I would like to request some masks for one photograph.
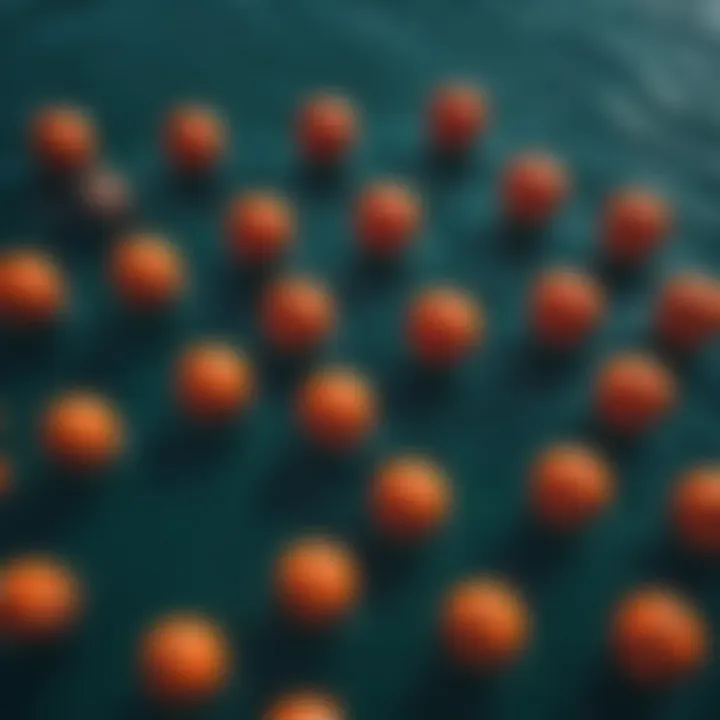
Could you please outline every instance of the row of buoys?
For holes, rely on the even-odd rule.
[[[628,677],[651,683],[675,680],[699,666],[708,654],[708,626],[690,602],[665,588],[648,588],[629,595],[615,611],[609,635],[615,662]],[[476,576],[448,589],[438,620],[445,653],[462,668],[481,672],[504,666],[519,657],[532,636],[531,612],[521,594],[502,578]],[[159,620],[141,639],[137,660],[147,692],[163,702],[185,704],[211,699],[234,673],[234,651],[225,632],[208,617],[177,612]],[[292,543],[277,559],[273,579],[276,604],[287,620],[308,629],[339,623],[361,599],[364,575],[352,549],[330,538],[303,538]],[[70,628],[82,613],[86,593],[70,569],[53,558],[27,555],[8,561],[0,573],[0,630],[20,640],[47,640]],[[391,542],[418,542],[443,525],[453,510],[452,482],[440,466],[426,458],[409,454],[383,462],[369,484],[368,512],[377,532]],[[615,481],[611,463],[589,447],[561,443],[540,454],[529,472],[528,503],[538,521],[556,530],[579,528],[598,515],[614,497]],[[294,405],[298,426],[309,442],[331,452],[351,451],[370,435],[381,417],[381,400],[369,381],[351,368],[331,367],[315,371],[299,388]],[[124,421],[109,399],[89,391],[71,391],[51,401],[40,418],[40,443],[49,460],[72,472],[95,472],[116,461],[126,442]],[[257,377],[249,356],[228,344],[215,340],[192,343],[177,359],[171,380],[177,407],[196,423],[219,422],[245,412],[257,392]],[[31,128],[31,148],[42,168],[80,175],[80,197],[86,206],[113,217],[126,212],[130,193],[121,178],[93,168],[100,148],[99,133],[88,115],[67,107],[41,111]],[[472,295],[454,287],[432,287],[418,293],[407,311],[405,330],[409,351],[420,363],[442,368],[460,363],[483,342],[488,321],[483,307]],[[599,371],[593,390],[596,415],[614,431],[633,435],[649,429],[672,408],[677,392],[674,376],[660,362],[643,353],[623,353],[609,359]],[[172,304],[185,289],[188,270],[179,250],[162,235],[131,230],[117,237],[109,257],[108,278],[118,298],[132,311],[156,310]],[[264,336],[279,353],[303,353],[320,346],[337,325],[340,314],[330,288],[310,277],[282,276],[269,281],[261,296],[258,317]],[[605,313],[605,294],[599,282],[582,271],[560,268],[540,273],[528,295],[528,323],[535,338],[554,348],[573,349],[591,333]],[[23,327],[48,323],[67,307],[71,293],[61,269],[48,255],[34,249],[13,249],[0,256],[0,320]],[[230,254],[251,267],[280,259],[296,236],[297,215],[290,201],[271,191],[251,191],[231,199],[223,225]],[[418,234],[423,222],[422,202],[411,189],[395,181],[377,181],[359,192],[352,223],[360,246],[374,257],[389,259],[403,252]],[[547,223],[571,193],[569,170],[551,155],[532,151],[508,162],[499,182],[500,211],[514,223],[532,228]],[[599,231],[605,253],[615,261],[633,265],[646,259],[672,230],[672,214],[666,203],[648,190],[630,189],[613,194],[604,211]],[[720,325],[720,294],[715,279],[687,272],[668,281],[656,302],[654,327],[670,348],[696,350],[716,334]],[[360,115],[346,98],[321,94],[302,106],[295,120],[295,134],[300,154],[311,163],[336,164],[348,156],[360,136]],[[162,146],[170,165],[181,173],[206,173],[219,164],[228,146],[229,130],[209,108],[187,106],[171,111],[162,128]],[[720,553],[720,471],[709,465],[689,472],[678,484],[671,504],[675,526],[685,546],[700,553]],[[485,132],[490,116],[487,96],[468,85],[447,85],[434,94],[427,116],[429,141],[444,153],[464,153]],[[340,702],[320,692],[298,691],[281,698],[267,711],[266,720],[339,720],[345,716]]]

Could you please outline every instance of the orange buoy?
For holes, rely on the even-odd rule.
[[[0,453],[0,501],[10,493],[14,483],[12,462],[6,455]]]
[[[448,366],[457,364],[464,359],[482,342],[485,331],[485,318],[483,310],[473,297],[459,289],[448,287],[436,287],[423,290],[411,304],[407,321],[407,337],[411,351],[423,363],[436,366]]]
[[[676,485],[671,502],[671,508],[676,530],[681,541],[688,549],[701,554],[712,555],[720,555],[720,465],[706,465],[697,467],[685,473]]]
[[[346,450],[358,445],[367,437],[377,424],[379,411],[378,407],[379,403],[374,390],[364,378],[352,370],[339,367],[334,367],[317,372],[304,382],[297,396],[296,409],[299,424],[307,436],[320,447],[330,450]]]
[[[146,692],[154,699],[166,704],[184,706],[205,702],[214,698],[228,683],[232,672],[232,652],[224,632],[209,619],[200,615],[188,613],[177,613],[161,618],[142,638],[139,650],[139,670]]]
[[[355,230],[358,241],[363,249],[372,255],[379,257],[394,257],[406,248],[419,232],[422,221],[422,211],[420,202],[410,189],[398,183],[390,181],[381,181],[367,186],[361,193],[355,204]]]
[[[0,253],[0,320],[18,326],[26,326],[46,323],[58,317],[66,307],[68,294],[65,277],[53,259],[41,251],[28,248],[17,248]]]
[[[501,183],[501,200],[505,214],[513,223],[532,226],[545,223],[556,213],[569,194],[571,183],[567,169],[559,160],[547,154],[538,152],[527,152],[512,159],[503,172]]]
[[[110,261],[110,275],[113,286],[120,299],[130,307],[139,310],[149,310],[164,306],[176,300],[184,289],[185,283],[185,271],[184,262],[177,248],[162,235],[147,233],[132,233],[121,239],[112,250]]]
[[[346,157],[356,142],[359,129],[359,122],[356,110],[348,98],[339,95],[323,94],[311,97],[301,108],[296,119],[296,137],[300,152],[307,161],[320,164],[331,164],[336,163]]]
[[[21,555],[10,559],[0,568],[0,632],[7,637],[24,642],[39,642],[53,640],[69,631],[77,622],[83,609],[83,593],[81,584],[69,567],[54,558],[38,555]]]
[[[644,588],[631,593],[621,602],[612,619],[610,631],[610,641],[615,662],[621,672],[630,680],[644,684],[665,684],[677,681],[697,670],[706,660],[709,649],[709,631],[703,618],[688,600],[669,590],[661,588]]]
[[[445,152],[462,152],[467,150],[477,138],[485,132],[489,118],[489,110],[487,98],[483,90],[471,84],[455,82],[443,85],[436,90],[431,100],[429,116],[429,131],[432,144],[438,149]]]
[[[263,716],[263,720],[345,720],[346,714],[338,701],[329,695],[313,691],[297,691],[284,694],[275,701]]]
[[[423,457],[408,455],[393,458],[381,465],[374,476],[370,493],[370,514],[375,528],[383,535],[393,540],[410,541],[421,539],[435,530],[447,520],[452,507],[452,493],[448,477],[438,465]]]
[[[577,346],[596,327],[605,310],[605,298],[603,289],[595,279],[578,271],[566,269],[555,269],[544,272],[536,279],[530,295],[530,323],[534,334],[540,342],[550,346],[563,349]]]
[[[29,140],[31,151],[39,165],[48,170],[59,172],[73,172],[88,166],[95,158],[98,148],[98,134],[94,123],[90,116],[80,109],[67,106],[51,106],[40,110],[31,121]]]
[[[273,282],[263,294],[260,310],[260,321],[264,334],[271,344],[278,350],[291,353],[308,351],[315,348],[323,342],[332,331],[336,323],[336,311],[334,299],[329,290],[319,283],[310,279],[301,277],[286,277]]]
[[[656,360],[642,353],[620,353],[607,361],[599,373],[595,387],[595,397],[599,416],[609,427],[618,432],[626,434],[635,434],[643,431],[655,424],[675,405],[677,390],[675,380],[669,371]]]
[[[678,349],[693,351],[720,333],[720,284],[716,279],[697,273],[688,272],[673,277],[665,285],[656,307],[655,322],[659,334],[666,343]]]
[[[283,197],[267,192],[254,191],[235,197],[230,205],[226,221],[226,231],[232,252],[241,260],[250,264],[262,264],[277,260],[290,246],[294,239],[296,228],[295,212],[291,206]]]
[[[224,122],[212,109],[199,105],[183,105],[172,110],[165,120],[162,133],[163,147],[169,162],[177,171],[194,173],[211,170],[218,164],[226,150],[227,142],[227,132]]]
[[[597,516],[611,501],[614,495],[614,474],[607,461],[598,453],[582,445],[559,444],[550,447],[541,453],[532,466],[530,481],[530,503],[533,512],[542,523],[555,529],[568,530],[579,528]]]
[[[644,260],[666,240],[672,229],[673,221],[672,210],[665,200],[651,191],[640,188],[629,188],[616,191],[608,200],[603,213],[601,233],[604,250],[610,259],[626,264],[636,264]]]
[[[289,620],[306,627],[326,626],[336,622],[349,613],[359,600],[362,582],[360,569],[354,554],[343,544],[334,540],[317,537],[310,537],[295,541],[281,554],[275,569],[275,594],[280,609]]]
[[[501,668],[515,661],[527,646],[530,633],[530,621],[528,608],[516,590],[502,580],[489,577],[480,577],[461,582],[451,588],[444,601],[441,614],[441,632],[447,654],[454,663],[468,670],[483,672]]]
[[[103,469],[117,458],[124,446],[125,440],[124,424],[120,416],[108,399],[93,392],[76,390],[62,394],[51,402],[42,415],[40,423],[40,433],[43,449],[50,460],[66,470],[82,472],[90,472]]]
[[[206,341],[189,346],[178,360],[175,372],[175,390],[178,404],[187,415],[197,420],[223,420],[241,412],[248,406],[255,392],[255,374],[249,359],[241,352],[226,343],[213,341]]]

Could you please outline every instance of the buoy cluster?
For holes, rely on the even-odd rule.
[[[619,671],[633,681],[654,684],[678,680],[703,664],[709,653],[709,627],[694,604],[675,589],[650,586],[631,589],[611,614],[608,627],[609,651]],[[472,673],[495,671],[517,660],[532,639],[533,617],[527,601],[511,580],[487,574],[461,579],[445,593],[436,621],[444,652],[453,664]],[[172,609],[141,634],[136,659],[147,694],[163,703],[183,705],[211,700],[234,677],[236,652],[225,630],[212,619],[194,611]],[[311,631],[339,624],[362,599],[365,571],[351,547],[335,537],[307,536],[290,543],[278,557],[271,576],[275,603],[287,621]],[[560,441],[541,450],[527,471],[527,500],[533,520],[552,532],[578,532],[611,504],[618,490],[613,462],[598,449],[579,442]],[[29,554],[7,559],[0,571],[0,632],[17,642],[50,641],[67,632],[79,621],[90,592],[67,564],[49,555]],[[453,480],[437,460],[412,452],[383,459],[368,482],[367,512],[374,529],[387,543],[420,544],[452,518]],[[293,408],[300,436],[327,453],[350,453],[363,444],[381,422],[382,401],[370,380],[353,367],[329,366],[314,369],[297,390]],[[70,389],[49,400],[38,421],[38,444],[48,461],[71,473],[96,473],[118,461],[128,438],[116,404],[97,390]],[[96,168],[102,141],[90,116],[70,106],[43,109],[30,125],[30,150],[41,169],[79,179],[80,197],[88,210],[109,217],[126,214],[130,193],[120,178]],[[200,338],[184,349],[170,369],[178,411],[197,424],[222,423],[244,413],[260,390],[252,359],[240,348],[222,340]],[[597,420],[611,432],[630,437],[651,431],[675,406],[679,384],[668,364],[646,351],[632,349],[605,359],[590,390]],[[478,350],[493,322],[482,302],[463,288],[441,285],[419,289],[407,308],[404,341],[415,363],[447,372]],[[581,268],[555,267],[538,274],[527,297],[526,329],[536,342],[557,352],[573,352],[600,326],[608,306],[600,278]],[[129,312],[159,312],[180,299],[192,270],[170,238],[144,229],[124,227],[113,242],[107,269],[108,285]],[[316,277],[279,274],[266,283],[259,306],[258,324],[269,345],[280,354],[307,354],[324,343],[343,319],[331,287]],[[0,321],[17,329],[39,331],[61,318],[71,292],[69,280],[50,253],[20,246],[0,255]],[[247,267],[265,266],[279,259],[295,240],[299,218],[289,199],[270,190],[250,190],[230,199],[223,223],[228,258]],[[670,204],[649,189],[630,187],[612,193],[597,224],[601,252],[610,262],[632,267],[647,260],[669,238],[674,224]],[[419,195],[399,180],[380,179],[361,189],[350,213],[358,247],[379,261],[391,261],[411,247],[423,224],[425,211]],[[498,181],[498,211],[507,223],[533,230],[548,225],[573,192],[569,169],[549,152],[531,149],[509,160]],[[670,278],[657,296],[651,322],[664,347],[671,351],[696,352],[720,330],[720,290],[715,279],[695,270]],[[298,151],[304,161],[321,167],[343,163],[361,136],[361,117],[351,101],[341,95],[323,94],[311,97],[297,112],[294,130]],[[690,553],[720,556],[720,466],[708,463],[689,468],[676,484],[669,508],[678,539]],[[205,175],[221,164],[231,133],[218,114],[203,106],[185,105],[170,112],[162,128],[162,149],[171,168],[180,174]],[[469,84],[446,84],[433,95],[427,112],[428,140],[442,155],[465,154],[487,132],[492,115],[487,94]],[[320,689],[291,689],[268,706],[265,720],[341,720],[347,714],[341,703]],[[5,458],[0,466],[0,493],[11,489],[11,465]]]

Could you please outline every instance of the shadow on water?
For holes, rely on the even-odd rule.
[[[32,720],[38,716],[35,701],[42,697],[44,686],[67,661],[71,647],[69,642],[60,641],[47,645],[21,647],[12,645],[3,647],[2,657],[0,659],[0,675],[2,679],[3,694],[2,703],[3,715],[18,720]]]
[[[410,577],[423,566],[425,545],[434,542],[430,536],[425,543],[410,543],[406,547],[380,537],[371,527],[365,526],[354,544],[360,555],[363,567],[372,568],[372,572],[367,575],[367,593],[370,600],[374,598],[383,599],[395,592],[408,587]]]
[[[219,468],[224,466],[229,456],[242,450],[245,439],[244,427],[246,423],[246,418],[236,418],[226,421],[207,423],[196,422],[168,412],[165,421],[159,425],[163,430],[148,445],[146,452],[146,461],[151,481],[158,484],[174,486],[186,483],[203,482]]]
[[[313,447],[301,437],[289,439],[288,445],[278,457],[275,466],[267,473],[263,485],[263,500],[269,509],[284,516],[307,519],[316,516],[318,510],[324,503],[333,498],[335,489],[344,491],[365,473],[365,458],[359,458],[356,454],[338,455]]]
[[[606,720],[610,718],[641,720],[648,720],[658,717],[658,711],[664,701],[663,694],[656,689],[645,689],[634,686],[624,680],[618,674],[607,662],[591,674],[595,679],[588,691],[582,694],[582,706],[577,708],[577,714],[570,717],[582,717],[591,720]]]
[[[425,180],[431,184],[437,184],[456,181],[472,174],[475,178],[478,174],[485,175],[488,167],[487,159],[481,154],[461,151],[455,152],[442,150],[428,145],[419,155],[419,172]]]
[[[106,484],[106,478],[93,475],[78,476],[47,468],[41,475],[42,481],[26,487],[19,487],[0,512],[0,547],[3,551],[43,549],[53,546],[65,528],[69,527],[91,508],[97,500],[95,489]]]
[[[536,259],[543,246],[543,237],[546,232],[546,228],[519,225],[501,216],[493,221],[488,234],[500,258],[506,260],[516,262],[521,260]]]
[[[444,652],[440,647],[435,647],[431,658],[420,674],[411,690],[411,696],[400,713],[400,717],[416,720],[438,720],[442,718],[451,718],[455,720],[469,720],[481,717],[491,695],[492,677],[481,678],[452,667],[444,658]]]
[[[489,560],[489,566],[504,576],[521,580],[523,587],[533,593],[537,591],[553,577],[554,573],[561,571],[578,547],[578,537],[572,534],[554,533],[542,527],[532,518],[522,515],[519,520],[518,526],[494,552]]]
[[[247,670],[251,676],[248,688],[250,695],[250,703],[255,709],[259,718],[271,698],[275,697],[281,693],[304,687],[322,687],[330,672],[329,663],[338,635],[338,629],[303,631],[292,626],[273,611],[267,621],[251,629],[245,636],[243,641],[247,655],[253,659],[252,668]]]
[[[351,188],[351,174],[348,167],[344,164],[322,165],[315,165],[310,163],[302,162],[294,168],[290,177],[290,185],[294,193],[302,199],[311,199],[315,198],[328,199],[335,199],[348,193]]]
[[[578,369],[583,367],[587,359],[583,352],[565,351],[544,345],[528,334],[519,341],[517,351],[513,351],[513,356],[517,358],[519,377],[527,386],[535,388],[542,388],[555,381],[562,381]]]
[[[389,258],[375,257],[358,249],[338,289],[342,304],[352,305],[356,301],[361,301],[365,298],[390,291],[394,293],[401,281],[402,277],[407,271],[407,259],[402,256]]]
[[[0,387],[4,392],[7,388],[7,383],[11,383],[16,386],[24,382],[27,377],[36,374],[48,377],[52,375],[54,361],[63,342],[63,322],[51,327],[42,327],[32,328],[25,331],[18,329],[4,328],[0,334],[0,369],[2,369]]]
[[[457,376],[453,373],[446,370],[426,367],[408,358],[403,367],[395,369],[384,382],[384,389],[385,403],[387,407],[392,407],[396,413],[404,414],[413,413],[428,413],[439,408],[446,401],[453,396],[459,384]]]
[[[170,195],[180,199],[184,202],[199,204],[203,203],[216,197],[223,184],[221,172],[217,169],[207,172],[180,172],[166,167],[161,178],[163,188],[168,188]]]

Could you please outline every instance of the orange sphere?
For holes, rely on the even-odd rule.
[[[673,278],[665,285],[656,308],[656,326],[661,337],[669,344],[676,348],[691,350],[699,347],[720,332],[720,283],[713,278],[696,273],[686,273]]]
[[[296,230],[296,222],[294,210],[284,198],[270,193],[262,192],[251,192],[237,197],[231,202],[227,217],[226,228],[229,242],[233,252],[242,260],[251,264],[260,264],[277,260],[289,247],[293,241]]]
[[[345,450],[357,445],[368,436],[377,424],[378,414],[378,400],[374,390],[365,379],[351,370],[342,368],[332,368],[315,373],[304,384],[297,395],[296,410],[299,422],[308,437],[320,446],[330,450]]]
[[[108,399],[91,392],[81,391],[73,391],[60,396],[50,403],[41,417],[40,432],[42,445],[49,458],[58,465],[68,470],[90,472],[102,469],[114,461],[123,449],[125,438],[124,423]]]
[[[22,555],[7,561],[0,571],[0,631],[7,636],[17,640],[34,642],[52,640],[68,631],[77,621],[82,611],[83,601],[81,584],[68,567],[53,558],[36,555]]]
[[[579,445],[555,445],[543,452],[531,468],[530,501],[533,511],[541,522],[551,527],[564,530],[578,528],[597,516],[609,503],[614,495],[614,475],[606,460],[596,452]]]
[[[675,403],[677,392],[675,380],[668,370],[656,360],[639,353],[625,353],[616,356],[608,361],[601,370],[596,381],[595,391],[598,414],[605,423],[613,429],[621,433],[632,434],[638,433],[657,423],[671,408]]]
[[[332,164],[344,158],[355,144],[357,137],[359,124],[356,112],[351,102],[345,97],[334,95],[320,95],[311,98],[301,108],[296,121],[296,129],[297,141],[301,152],[307,160],[321,164]]]
[[[426,536],[445,522],[450,512],[452,503],[452,493],[449,480],[441,468],[431,461],[421,457],[401,456],[392,459],[381,466],[373,479],[370,496],[370,511],[374,525],[384,535],[394,540],[413,541]]]
[[[332,331],[336,322],[336,312],[334,300],[329,291],[321,285],[311,280],[300,277],[291,277],[278,280],[270,285],[263,295],[260,311],[262,329],[270,342],[278,349],[285,352],[303,352],[317,347]]]
[[[32,152],[40,165],[52,171],[67,172],[76,171],[89,165],[97,154],[98,140],[96,128],[91,118],[80,109],[64,106],[55,106],[40,110],[32,120],[30,132],[30,144]]]
[[[65,309],[67,302],[67,291],[66,282],[62,272],[51,258],[42,252],[28,248],[11,250],[0,255],[0,319],[6,322],[22,326],[47,323],[58,316]]]
[[[541,274],[535,283],[530,295],[530,322],[533,332],[540,341],[553,347],[566,348],[576,346],[595,328],[604,312],[605,306],[605,298],[603,289],[595,279],[576,271],[563,269],[555,269]]]
[[[181,356],[177,364],[175,374],[175,389],[178,402],[182,409],[190,416],[199,420],[222,420],[242,411],[249,405],[255,390],[255,378],[253,369],[248,358],[242,353],[225,343],[208,341],[191,346]]]
[[[167,304],[177,299],[185,286],[185,269],[183,260],[176,247],[161,235],[142,233],[135,233],[123,238],[113,249],[110,260],[110,268],[111,280],[118,296],[130,307],[142,310],[153,309]]]
[[[161,619],[142,638],[139,650],[139,667],[144,686],[149,695],[160,702],[175,705],[187,705],[209,701],[221,691],[229,680],[232,669],[232,655],[229,643],[222,630],[211,621],[203,616],[191,614],[174,614]]]
[[[503,173],[501,188],[501,198],[505,213],[513,222],[523,225],[537,225],[548,221],[558,210],[569,194],[570,188],[570,181],[568,173],[564,165],[554,157],[539,153],[527,153],[512,160]]]
[[[374,256],[389,257],[397,255],[412,241],[419,231],[422,220],[422,211],[419,199],[406,187],[394,182],[385,181],[376,183],[365,188],[357,200],[355,210],[355,227],[358,240],[362,247]]]
[[[176,108],[166,118],[163,129],[163,142],[165,152],[171,165],[181,172],[200,172],[209,170],[216,166],[225,151],[227,143],[227,132],[224,123],[213,110],[203,106],[189,105]]]
[[[474,140],[485,131],[489,114],[488,104],[484,91],[470,84],[452,83],[438,88],[431,100],[429,118],[431,139],[434,146],[443,151],[455,152],[467,150]]]
[[[602,220],[602,241],[606,252],[612,260],[630,264],[635,264],[644,260],[666,239],[672,229],[673,221],[671,208],[663,199],[650,191],[638,188],[617,191],[607,202]]]
[[[411,305],[407,322],[407,334],[410,347],[413,353],[425,364],[439,366],[447,366],[457,364],[470,354],[482,342],[485,331],[485,317],[482,309],[472,296],[458,289],[447,287],[438,287],[423,291],[415,299]]]
[[[704,663],[708,654],[709,637],[706,623],[695,608],[685,599],[668,590],[657,588],[647,588],[636,591],[621,602],[613,617],[610,632],[610,639],[615,662],[622,673],[633,681],[645,684],[665,684],[678,680],[690,674]]]
[[[302,691],[285,694],[275,701],[264,715],[262,720],[344,720],[346,715],[340,704],[333,698],[327,695],[310,691]]]
[[[690,549],[701,554],[720,555],[720,466],[711,465],[696,467],[682,476],[675,489],[671,504],[676,530],[682,542]]]
[[[305,538],[290,545],[280,557],[275,568],[275,590],[277,601],[284,615],[294,622],[307,627],[314,627],[332,624],[348,614],[359,598],[362,582],[360,569],[353,553],[345,546],[337,541],[320,538]]]
[[[495,669],[510,664],[521,654],[528,642],[530,633],[530,621],[528,608],[516,590],[501,580],[480,577],[462,582],[454,586],[446,596],[441,613],[441,630],[446,651],[453,662],[469,670],[484,671]]]

